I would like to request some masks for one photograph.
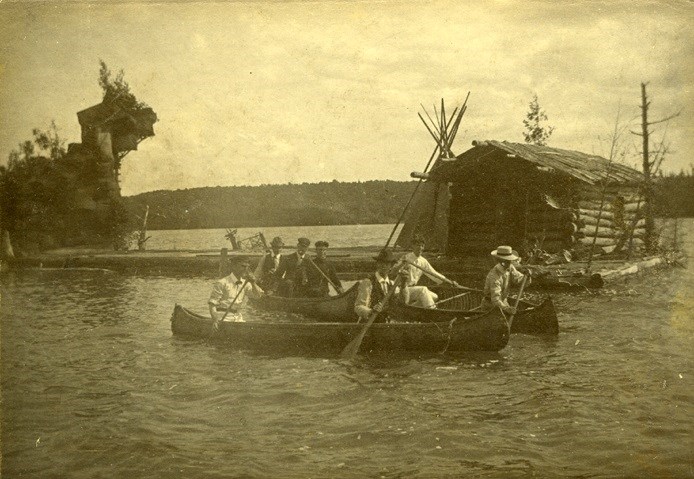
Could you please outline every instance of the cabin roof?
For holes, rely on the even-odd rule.
[[[484,158],[500,152],[508,161],[525,160],[545,170],[562,172],[588,184],[594,185],[605,180],[611,183],[632,184],[641,182],[643,178],[642,173],[628,166],[614,162],[610,163],[607,159],[596,155],[591,155],[576,151],[526,144],[514,143],[503,141],[487,140],[489,141],[473,141],[473,147],[452,160],[444,161],[430,172],[430,178],[435,181],[450,181],[455,174],[470,167],[476,166]]]

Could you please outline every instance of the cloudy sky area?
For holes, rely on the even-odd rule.
[[[36,127],[46,128],[53,118],[67,142],[79,142],[80,132],[75,112],[101,101],[97,77],[100,57],[114,70],[122,68],[134,94],[157,111],[156,136],[145,141],[124,160],[121,178],[123,194],[202,186],[383,179],[407,180],[410,171],[423,169],[435,145],[417,116],[421,102],[429,108],[443,97],[450,112],[471,91],[468,108],[453,149],[457,154],[468,149],[473,138],[522,142],[523,120],[534,92],[556,128],[549,146],[607,155],[618,109],[638,129],[640,81],[648,81],[654,120],[682,109],[682,115],[668,124],[667,137],[673,151],[667,161],[667,170],[689,169],[694,151],[692,76],[692,3],[683,1],[565,2],[478,1],[474,2],[306,2],[278,3],[257,1],[244,3],[2,3],[0,12],[0,163]],[[624,142],[635,154],[627,161],[636,165],[640,138],[627,134]],[[655,138],[661,138],[666,126],[658,125]]]

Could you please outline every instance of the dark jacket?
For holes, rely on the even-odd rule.
[[[305,289],[308,282],[306,275],[306,255],[300,263],[298,253],[296,252],[289,255],[281,257],[279,265],[275,273],[276,279],[278,283],[278,293],[282,296],[300,296],[305,295]]]
[[[341,288],[341,282],[337,276],[334,266],[326,260],[313,259],[309,261],[305,259],[305,265],[307,281],[306,290],[307,295],[313,297],[322,297],[329,296],[329,283],[320,271],[322,271],[332,282],[336,286]]]

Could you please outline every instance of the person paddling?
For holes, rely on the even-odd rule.
[[[411,245],[412,251],[404,255],[400,260],[396,266],[403,265],[403,270],[407,275],[405,289],[404,287],[403,301],[407,304],[425,308],[433,308],[438,299],[438,295],[425,286],[416,286],[424,273],[437,284],[448,282],[459,289],[461,286],[457,282],[448,280],[444,275],[435,270],[427,259],[422,256],[424,250],[425,242],[423,238],[419,237],[414,237]]]
[[[372,313],[376,312],[380,313],[374,322],[385,322],[387,315],[383,311],[383,302],[392,288],[396,288],[393,294],[401,294],[400,290],[389,276],[389,271],[390,273],[397,261],[391,250],[385,248],[374,259],[376,262],[376,271],[369,277],[359,282],[357,298],[356,297],[354,310],[361,320],[365,320],[369,318]],[[402,273],[401,278],[405,279],[406,273]]]
[[[305,268],[307,277],[306,293],[308,297],[325,297],[329,296],[329,286],[331,283],[339,295],[344,292],[334,266],[327,260],[327,249],[330,243],[321,240],[315,242],[315,247],[316,255],[314,259],[310,260],[313,264]]]
[[[240,311],[244,304],[246,297],[258,298],[263,294],[263,290],[257,285],[254,275],[249,270],[250,263],[246,258],[240,257],[230,259],[230,264],[225,267],[227,275],[215,282],[208,301],[209,311],[216,329],[223,317],[226,321],[240,322],[244,321]]]
[[[496,306],[500,308],[505,314],[516,315],[516,309],[508,303],[508,299],[511,283],[519,284],[523,281],[524,275],[519,272],[515,267],[513,263],[520,259],[517,252],[509,246],[500,246],[491,252],[491,256],[495,259],[497,264],[490,270],[486,277],[484,288],[484,296],[481,306],[481,310],[489,310]],[[531,279],[528,272],[527,284],[529,284]]]

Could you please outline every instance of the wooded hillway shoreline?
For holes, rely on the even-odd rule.
[[[149,204],[150,209],[148,226],[150,230],[163,229],[197,229],[254,227],[336,225],[347,224],[376,224],[395,223],[416,185],[414,181],[373,180],[362,182],[330,182],[252,186],[206,187],[178,190],[163,190],[145,193],[123,198],[131,214],[141,216]]]
[[[123,198],[132,216],[141,216],[149,204],[150,210],[148,227],[152,230],[163,229],[194,229],[252,227],[334,225],[349,224],[378,224],[395,223],[416,185],[414,181],[373,180],[362,182],[330,182],[251,186],[206,187],[176,190],[158,190]],[[694,172],[675,174],[656,178],[656,215],[660,217],[694,217]]]

